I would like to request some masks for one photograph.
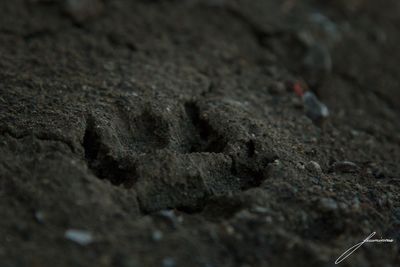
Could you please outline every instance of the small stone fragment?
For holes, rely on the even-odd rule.
[[[303,103],[306,115],[315,123],[322,123],[329,115],[329,111],[326,105],[320,101],[319,100],[315,94],[310,91],[308,91],[304,93],[303,98]]]
[[[352,209],[355,210],[359,210],[360,208],[360,201],[358,197],[354,197],[352,201]]]
[[[64,237],[69,240],[74,242],[82,246],[84,246],[88,245],[93,242],[93,237],[91,233],[89,231],[76,229],[68,229],[65,233]]]
[[[272,211],[268,208],[260,206],[256,206],[252,207],[251,211],[255,213],[262,214],[267,214],[271,212]]]
[[[35,220],[39,223],[42,224],[45,222],[45,215],[44,213],[40,211],[36,211],[34,215]]]
[[[164,258],[162,262],[162,266],[165,267],[175,267],[176,265],[176,263],[174,259],[169,257],[165,258]]]
[[[326,211],[333,211],[338,209],[338,205],[336,201],[334,199],[330,198],[322,198],[319,203],[321,210]]]
[[[305,169],[305,165],[302,163],[300,162],[296,164],[296,167],[299,169],[304,170]]]
[[[180,216],[177,216],[175,211],[173,210],[162,210],[156,213],[159,217],[163,218],[174,227],[177,227],[183,220],[184,219]]]
[[[162,240],[163,236],[163,233],[159,230],[155,230],[154,232],[153,230],[152,237],[152,238],[154,241],[158,241]]]
[[[320,166],[317,162],[313,161],[311,161],[307,163],[305,167],[306,167],[306,169],[316,175],[318,175],[322,174],[322,170]]]
[[[340,161],[342,162],[337,162],[332,165],[330,169],[332,172],[341,173],[353,173],[359,171],[359,167],[354,163],[349,161]]]
[[[231,226],[233,225],[227,224],[222,225],[224,226],[224,228],[225,232],[229,235],[231,235],[235,234],[235,229]]]

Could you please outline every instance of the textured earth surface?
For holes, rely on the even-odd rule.
[[[0,267],[91,266],[135,267],[140,266],[204,266],[333,266],[339,255],[374,232],[377,238],[394,239],[392,243],[366,243],[339,265],[346,266],[400,266],[400,56],[400,1],[349,0],[337,1],[259,0],[113,1],[81,0],[0,1]],[[314,123],[305,114],[302,100],[293,90],[296,86],[311,90],[329,107],[330,117],[321,123]],[[72,229],[80,230],[89,239],[86,243],[65,234]]]

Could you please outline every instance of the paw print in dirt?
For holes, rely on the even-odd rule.
[[[268,166],[277,158],[273,150],[265,140],[263,124],[255,119],[249,119],[247,111],[233,102],[225,99],[210,99],[202,101],[188,101],[183,104],[177,104],[167,112],[161,107],[146,107],[134,112],[116,112],[112,115],[92,116],[87,120],[87,128],[83,140],[85,156],[89,166],[97,177],[108,180],[115,185],[123,185],[130,190],[135,190],[143,212],[147,213],[169,208],[174,208],[190,211],[201,210],[210,197],[233,193],[260,185],[268,177]]]

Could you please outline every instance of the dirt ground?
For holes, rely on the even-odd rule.
[[[365,243],[338,266],[400,266],[400,1],[350,0],[231,0],[144,0],[140,1],[122,0],[14,0],[0,2],[0,267],[95,266],[135,267],[140,266],[180,267],[263,266],[335,266],[335,260],[346,250],[376,231],[374,238],[393,239],[393,243]],[[328,108],[331,115],[322,122],[316,123],[306,116],[302,99],[293,89],[312,90]]]

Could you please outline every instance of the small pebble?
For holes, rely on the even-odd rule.
[[[268,208],[260,206],[256,206],[252,207],[251,211],[255,213],[263,214],[267,214],[271,212],[272,211]]]
[[[352,209],[357,210],[361,209],[360,208],[360,201],[358,197],[354,197],[351,203],[352,205],[351,204]]]
[[[45,217],[44,213],[40,211],[36,211],[34,215],[35,219],[38,223],[42,223],[41,224],[45,222]]]
[[[231,225],[227,224],[223,226],[225,227],[224,228],[227,234],[229,235],[233,235],[235,232],[235,230]]]
[[[305,167],[307,170],[311,172],[315,175],[320,175],[322,174],[322,170],[320,166],[317,162],[313,161],[311,161],[307,163]]]
[[[91,233],[89,231],[76,229],[69,229],[65,232],[64,236],[65,238],[78,244],[84,246],[88,245],[93,242],[93,237]]]
[[[324,211],[333,211],[338,209],[338,205],[336,201],[334,199],[330,198],[324,198],[320,199],[320,208]]]
[[[298,169],[304,170],[305,169],[305,165],[302,163],[297,163],[296,166]]]
[[[343,161],[339,162],[333,163],[330,169],[332,172],[341,173],[353,173],[358,171],[359,169],[359,168],[355,163],[348,161]]]
[[[174,259],[169,257],[168,258],[164,258],[162,262],[162,266],[165,267],[175,267],[176,265],[176,263]]]
[[[154,232],[153,230],[152,237],[152,238],[154,241],[158,241],[162,240],[163,236],[163,233],[159,230],[155,230]]]
[[[158,212],[157,215],[165,219],[166,220],[175,228],[181,223],[183,222],[183,217],[181,216],[177,216],[175,211],[173,210],[162,210]]]
[[[316,123],[320,123],[324,121],[329,115],[329,111],[326,105],[319,101],[319,100],[315,94],[309,91],[308,91],[304,93],[303,98],[303,103],[306,115],[314,122]]]

